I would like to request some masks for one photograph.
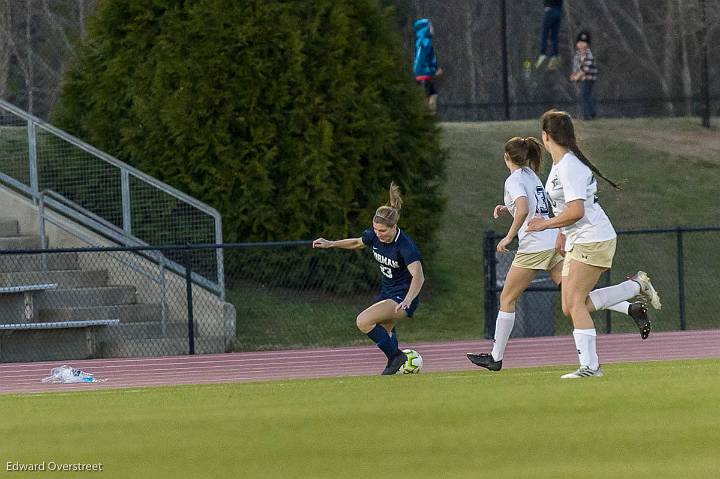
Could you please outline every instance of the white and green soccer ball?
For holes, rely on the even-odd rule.
[[[403,374],[414,374],[419,373],[421,369],[423,364],[423,360],[421,356],[417,351],[410,349],[406,349],[402,351],[406,356],[406,360],[402,368]]]

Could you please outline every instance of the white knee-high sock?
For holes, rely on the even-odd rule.
[[[499,311],[496,322],[496,327],[492,352],[493,359],[496,361],[502,360],[507,343],[514,325],[515,317],[515,312],[507,312]]]
[[[580,367],[590,367],[588,368],[595,370],[599,368],[599,359],[596,350],[596,331],[593,327],[592,329],[574,329],[573,334],[579,357]]]
[[[620,313],[625,315],[629,315],[629,309],[630,303],[627,301],[622,301],[622,302],[609,306],[604,309],[606,309]]]
[[[613,286],[597,289],[590,292],[589,296],[596,310],[611,309],[610,307],[632,298],[640,293],[640,288],[638,282],[628,280],[624,282]],[[627,314],[627,309],[624,313]]]

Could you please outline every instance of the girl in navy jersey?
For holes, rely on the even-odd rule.
[[[411,238],[397,226],[402,202],[398,186],[391,182],[389,204],[378,208],[373,219],[373,227],[364,231],[361,237],[331,241],[320,237],[313,242],[313,248],[329,248],[358,249],[370,247],[382,273],[382,289],[377,302],[363,311],[357,316],[356,323],[359,330],[367,335],[381,349],[388,359],[383,375],[396,374],[405,362],[406,357],[399,348],[395,325],[401,319],[412,316],[419,304],[418,296],[424,281],[421,254]]]
[[[566,252],[562,273],[562,289],[561,293],[563,314],[572,318],[574,329],[573,334],[579,356],[580,367],[577,371],[562,376],[562,378],[577,378],[603,376],[596,350],[596,333],[590,313],[596,310],[627,304],[627,300],[639,295],[659,310],[661,306],[659,297],[645,272],[640,271],[623,283],[592,291],[602,273],[611,267],[616,247],[616,233],[610,221],[597,200],[597,175],[617,188],[616,184],[604,177],[594,165],[586,158],[577,146],[572,120],[568,113],[552,110],[542,116],[542,134],[545,147],[551,154],[553,163],[546,185],[546,190],[555,215],[554,218],[536,217],[529,221],[527,231],[540,232],[550,228],[562,228],[560,239],[562,249]]]

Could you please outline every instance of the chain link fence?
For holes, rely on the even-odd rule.
[[[410,64],[414,56],[413,19],[429,17],[435,25],[435,50],[445,75],[439,79],[440,117],[447,121],[476,121],[535,118],[552,106],[573,111],[576,87],[568,81],[576,34],[583,29],[592,34],[592,48],[601,73],[595,89],[600,116],[668,116],[698,114],[704,107],[703,55],[707,57],[711,113],[717,116],[720,102],[720,57],[720,0],[660,0],[646,1],[607,0],[578,2],[566,1],[559,31],[560,65],[555,71],[534,67],[540,50],[539,40],[543,14],[543,0],[383,0],[396,8],[410,75]],[[99,0],[7,0],[0,3],[0,97],[20,106],[40,118],[48,119],[61,93],[62,78],[68,63],[77,59],[81,40],[86,37],[88,21],[97,10]]]
[[[374,302],[379,289],[377,265],[367,251],[313,250],[310,241],[289,242],[153,247],[113,247],[70,249],[0,251],[0,362],[12,361],[147,356],[324,347],[368,344],[364,335],[358,333],[355,322],[358,313]],[[617,283],[641,268],[649,273],[663,300],[663,309],[651,312],[654,331],[719,328],[715,315],[720,303],[714,292],[720,260],[708,247],[719,240],[720,228],[620,231],[614,268],[601,278],[600,286]],[[562,315],[559,291],[546,275],[540,275],[518,302],[514,337],[560,335],[572,332],[571,321]],[[501,238],[489,231],[485,238],[485,334],[492,338],[502,282],[513,255],[495,253],[495,243]],[[205,286],[193,272],[195,251],[213,252],[224,249],[227,294],[224,301]],[[637,331],[631,319],[618,313],[598,312],[594,314],[597,329],[608,333]],[[182,272],[171,269],[159,259],[171,255],[182,259]]]
[[[667,0],[645,1],[608,0],[577,2],[565,1],[559,29],[559,66],[548,70],[548,61],[537,67],[544,2],[539,0],[392,0],[398,9],[408,63],[414,58],[413,19],[425,17],[432,20],[435,30],[434,44],[438,62],[445,74],[437,79],[439,115],[444,121],[491,121],[536,118],[551,107],[575,111],[577,94],[575,83],[569,81],[577,34],[582,30],[590,32],[592,51],[600,73],[593,89],[600,117],[624,117],[701,115],[707,102],[713,116],[720,114],[720,82],[716,81],[720,73],[720,0]],[[704,74],[704,62],[708,67],[708,73]]]
[[[612,269],[601,277],[598,287],[604,287],[624,281],[626,277],[640,270],[647,271],[662,300],[662,308],[659,312],[649,308],[654,331],[716,329],[720,326],[715,313],[720,306],[720,300],[714,292],[718,282],[717,271],[720,271],[720,258],[710,246],[720,240],[720,227],[688,228],[618,231],[618,243]],[[534,332],[538,330],[552,330],[551,334],[568,334],[572,332],[572,322],[562,314],[559,291],[552,281],[542,284],[534,283],[526,291],[518,303],[515,336],[535,336]],[[499,305],[499,296],[512,254],[495,253],[495,246],[502,237],[489,230],[485,235],[484,258],[485,282],[485,334],[488,339],[494,337],[495,321]],[[638,331],[630,317],[608,311],[593,313],[597,329],[609,333]]]
[[[273,350],[342,345],[365,344],[365,338],[356,331],[355,320],[358,312],[371,304],[378,291],[377,264],[367,255],[356,251],[312,250],[310,241],[276,243],[142,247],[105,247],[39,250],[35,249],[0,251],[0,362],[169,355],[237,351]],[[197,252],[214,253],[219,249],[225,250],[227,293],[223,301],[195,275]],[[171,270],[161,259],[170,256],[182,258],[182,271]]]
[[[112,247],[98,248],[0,251],[0,358],[1,362],[94,358],[174,355],[178,354],[224,352],[232,348],[235,338],[235,318],[233,308],[192,278],[192,251],[178,247],[168,249],[186,260],[185,275],[170,269],[162,259],[167,249]]]
[[[221,217],[215,209],[133,168],[6,102],[0,100],[0,181],[44,206],[119,244],[131,245],[186,244],[222,244],[222,230]],[[224,293],[221,250],[193,250],[194,272],[205,280],[221,297]],[[168,268],[180,264],[183,259],[168,251]],[[42,210],[41,221],[52,221],[51,217],[45,215]],[[66,222],[53,222],[56,226],[63,227]],[[82,240],[95,244],[86,235]]]
[[[358,313],[373,303],[379,291],[377,264],[366,251],[330,250],[312,250],[310,240],[285,243],[269,243],[239,248],[235,247],[226,248],[226,299],[235,305],[238,321],[238,330],[235,350],[247,351],[366,344],[368,339],[358,331],[354,321]]]

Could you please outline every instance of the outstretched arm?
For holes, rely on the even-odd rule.
[[[364,243],[362,242],[362,238],[352,238],[332,241],[321,238],[317,238],[313,243],[313,248],[318,248],[325,249],[330,248],[353,249],[360,249],[364,248]]]
[[[409,308],[412,302],[418,295],[424,282],[424,275],[421,261],[415,261],[407,266],[408,270],[412,276],[410,287],[403,301],[396,306],[395,311],[404,310]]]

